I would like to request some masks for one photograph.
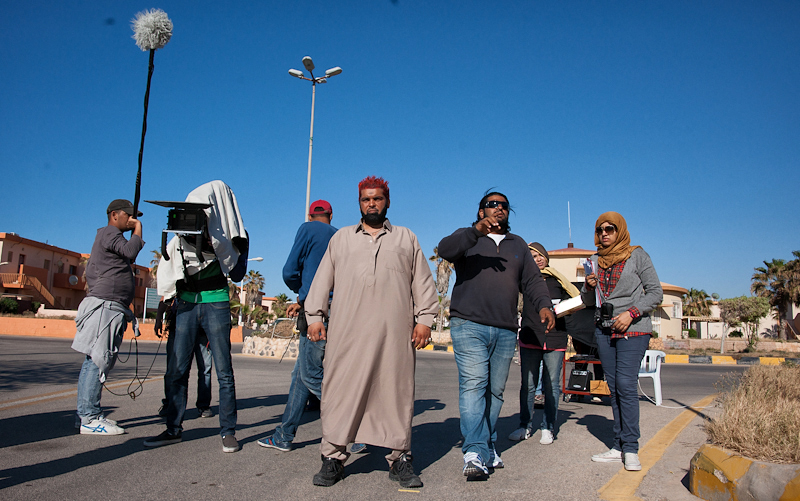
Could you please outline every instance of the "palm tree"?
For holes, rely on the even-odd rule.
[[[705,290],[701,290],[690,288],[687,294],[683,295],[683,311],[686,316],[694,316],[705,317],[710,316],[711,312],[710,309],[712,301],[710,296],[706,292]]]
[[[276,316],[276,318],[281,318],[285,316],[287,303],[290,301],[289,297],[284,293],[276,295],[276,299],[272,306],[272,309]]]
[[[800,251],[793,251],[795,259],[787,263],[784,259],[774,259],[770,261],[764,261],[764,267],[756,267],[752,279],[751,292],[758,296],[768,299],[771,306],[775,311],[779,326],[779,337],[783,340],[787,339],[787,322],[786,318],[790,302],[800,306]]]
[[[264,278],[258,271],[250,270],[243,280],[243,284],[247,297],[247,303],[248,303],[254,306],[258,292],[264,285]]]
[[[157,288],[157,271],[160,260],[162,256],[159,250],[151,250],[152,255],[153,253],[153,258],[150,262],[150,276],[151,278],[150,283],[153,288]]]
[[[438,255],[438,246],[434,248],[434,255],[428,258],[429,260],[436,263],[436,280],[435,280],[437,291],[439,295],[439,312],[437,316],[436,328],[437,336],[441,339],[445,314],[450,301],[446,301],[449,289],[449,282],[451,274],[454,268],[453,264]]]

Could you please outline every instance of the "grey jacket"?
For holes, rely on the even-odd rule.
[[[641,316],[633,320],[627,331],[634,332],[652,332],[652,322],[649,314],[660,305],[663,297],[663,292],[660,282],[649,255],[640,247],[634,250],[626,263],[617,285],[606,301],[614,305],[614,316],[633,307],[638,309]],[[596,306],[596,301],[595,289],[587,289],[585,282],[581,292],[582,301],[588,306]],[[598,255],[594,254],[590,258],[596,271],[598,268]]]
[[[113,368],[128,322],[132,322],[135,336],[139,336],[138,322],[130,309],[118,302],[88,296],[80,303],[76,318],[77,331],[71,347],[75,350],[91,357],[100,372],[100,382],[105,382],[108,372]]]

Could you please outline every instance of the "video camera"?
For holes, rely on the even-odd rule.
[[[599,306],[601,307],[595,310],[595,317],[596,323],[600,325],[601,328],[611,328],[615,322],[614,315],[614,309],[613,304],[608,302],[604,302]]]
[[[169,208],[168,216],[167,229],[163,230],[161,246],[164,259],[168,261],[170,260],[167,250],[168,233],[174,233],[179,236],[195,235],[195,247],[198,259],[201,263],[205,261],[202,255],[202,250],[204,243],[208,236],[207,221],[207,217],[204,209],[210,208],[212,204],[206,203],[183,202],[173,201],[151,201],[145,200],[145,202]]]

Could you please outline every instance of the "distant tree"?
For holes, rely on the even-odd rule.
[[[150,262],[150,283],[152,288],[157,288],[157,271],[162,255],[159,250],[155,249],[150,251],[153,255],[153,258]]]
[[[793,303],[800,306],[800,251],[793,251],[795,259],[787,263],[784,259],[774,259],[770,261],[764,261],[764,266],[755,268],[755,272],[752,277],[751,291],[756,295],[767,299],[775,312],[775,316],[778,322],[778,331],[780,339],[786,340],[788,326],[787,316],[789,304]]]
[[[700,317],[705,316],[710,316],[711,312],[710,306],[712,302],[711,299],[705,290],[700,290],[692,288],[682,296],[683,306],[683,313],[687,316],[696,316]]]
[[[272,310],[276,317],[277,318],[283,318],[286,313],[287,306],[290,300],[288,296],[284,293],[276,295],[276,300],[272,306]]]
[[[434,255],[428,259],[436,264],[436,277],[435,281],[437,290],[439,297],[439,309],[436,322],[437,337],[440,338],[443,329],[444,319],[449,308],[450,301],[447,299],[449,288],[449,280],[455,265],[442,258],[438,254],[438,246],[434,248]]]
[[[255,306],[258,290],[259,292],[264,285],[264,278],[258,271],[250,270],[242,281],[246,294],[246,301],[248,305]]]
[[[747,338],[749,346],[754,348],[758,341],[758,327],[760,319],[765,317],[769,314],[770,308],[769,302],[766,298],[760,297],[751,297],[742,296],[729,299],[724,299],[719,302],[721,319],[730,327],[742,327]]]

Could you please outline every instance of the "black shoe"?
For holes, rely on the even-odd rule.
[[[174,433],[170,433],[169,430],[166,430],[160,434],[160,435],[146,439],[143,443],[144,447],[152,448],[153,447],[157,447],[174,444],[175,443],[181,442],[182,439],[180,431]]]
[[[322,456],[323,465],[319,473],[313,476],[313,485],[328,487],[333,485],[344,478],[344,468],[341,461],[333,458],[329,458]]]
[[[415,474],[412,463],[412,457],[410,453],[404,453],[392,466],[389,473],[389,480],[398,481],[401,487],[406,488],[416,488],[424,486],[419,476]]]

